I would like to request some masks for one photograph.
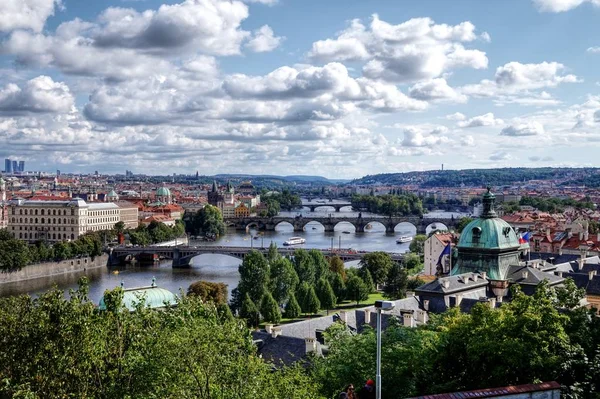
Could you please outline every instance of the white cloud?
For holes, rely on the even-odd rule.
[[[459,103],[463,103],[467,101],[467,97],[457,92],[453,88],[449,86],[444,78],[433,79],[419,82],[409,88],[409,95],[413,98],[424,101],[450,101]]]
[[[278,0],[243,0],[244,2],[249,3],[257,3],[271,6],[276,4],[280,1]]]
[[[285,37],[278,37],[274,36],[274,31],[267,25],[263,25],[259,30],[254,31],[253,36],[246,44],[247,48],[254,52],[268,52],[273,50],[279,46],[285,39]]]
[[[600,46],[596,46],[592,47],[590,47],[585,50],[589,53],[600,53]]]
[[[461,121],[457,123],[458,127],[465,128],[502,125],[503,121],[500,119],[495,118],[494,113],[487,113],[482,115],[476,116],[467,120]]]
[[[369,78],[400,82],[438,78],[446,71],[460,67],[468,67],[478,69],[487,68],[488,60],[484,52],[473,49],[466,49],[462,43],[471,42],[477,39],[474,26],[469,20],[456,25],[437,24],[429,18],[414,18],[395,26],[383,21],[375,14],[368,29],[360,20],[353,20],[348,28],[340,33],[337,38],[321,40],[314,43],[308,57],[321,61],[366,61],[362,73]]]
[[[508,160],[512,158],[510,154],[505,151],[496,151],[488,158],[493,161],[497,161]]]
[[[466,119],[466,116],[463,114],[459,112],[457,112],[453,114],[446,115],[446,119],[450,120],[461,121]]]
[[[506,136],[514,136],[512,137],[527,136],[542,135],[545,133],[544,126],[538,122],[530,122],[507,126],[508,127],[503,128],[500,134]]]
[[[43,28],[48,17],[54,15],[55,8],[61,7],[63,0],[2,0],[0,3],[0,31],[8,32],[13,30],[22,29],[29,29],[35,32],[40,32]]]
[[[542,157],[538,156],[530,156],[528,159],[533,162],[554,162],[554,158],[549,156]]]
[[[595,6],[600,6],[600,0],[533,0],[534,5],[538,8],[539,11],[546,12],[553,12],[555,13],[568,11],[577,7],[585,3],[589,3]]]
[[[445,143],[450,142],[448,138],[444,136],[440,136],[434,135],[424,133],[423,130],[418,127],[408,127],[404,129],[404,136],[401,142],[402,146],[409,147],[428,147],[436,145],[441,143]]]
[[[4,88],[0,90],[0,114],[12,114],[26,112],[69,112],[73,106],[74,100],[68,86],[61,82],[54,82],[49,76],[40,76],[25,83],[24,87],[22,88],[15,84],[9,84]]]

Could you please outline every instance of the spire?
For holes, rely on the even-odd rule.
[[[217,184],[215,179],[214,181],[213,179],[212,192],[217,192],[218,190]]]
[[[491,191],[491,187],[487,186],[487,192],[483,196],[483,210],[481,218],[496,218],[497,215],[494,209],[495,207],[495,195]]]

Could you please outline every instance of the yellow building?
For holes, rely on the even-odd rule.
[[[242,203],[237,207],[235,209],[235,216],[236,218],[245,217],[249,217],[250,215],[250,209],[243,203]]]

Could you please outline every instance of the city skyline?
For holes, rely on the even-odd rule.
[[[155,1],[8,0],[0,4],[0,158],[25,160],[29,170],[120,173],[126,168],[144,174],[240,173],[274,175],[316,175],[332,178],[354,178],[369,174],[439,169],[442,162],[447,169],[556,166],[593,167],[600,137],[597,132],[600,117],[600,40],[597,35],[600,4],[597,0],[540,0],[493,2],[453,1],[406,2],[400,7],[392,2],[259,0],[236,1],[204,0]]]

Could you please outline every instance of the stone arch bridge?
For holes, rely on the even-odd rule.
[[[323,225],[326,232],[333,232],[336,225],[341,222],[347,222],[353,225],[358,233],[365,232],[365,227],[370,223],[380,223],[384,225],[386,229],[386,233],[393,233],[396,226],[401,223],[410,223],[416,227],[417,233],[424,234],[428,226],[438,223],[444,224],[448,228],[455,227],[458,220],[454,218],[425,218],[417,216],[402,216],[396,217],[374,216],[363,216],[359,214],[359,216],[343,216],[339,217],[323,216],[324,217],[313,216],[301,217],[303,216],[289,217],[278,216],[272,217],[253,217],[231,218],[225,219],[225,223],[236,228],[236,230],[245,230],[248,228],[256,228],[259,230],[274,231],[276,226],[281,223],[286,222],[290,224],[294,227],[294,231],[303,231],[306,225],[311,222],[317,222]]]
[[[223,246],[148,246],[146,247],[119,247],[111,249],[109,260],[109,265],[119,265],[125,263],[127,259],[137,258],[146,258],[150,255],[158,255],[160,258],[173,260],[173,267],[178,268],[189,267],[191,259],[197,256],[205,254],[220,254],[242,259],[252,250],[256,250],[266,255],[268,251],[268,247],[258,248]],[[372,251],[359,251],[348,249],[317,249],[327,256],[337,255],[345,262],[358,260]],[[279,254],[283,256],[292,256],[297,247],[284,247],[278,249]],[[389,253],[391,257],[394,261],[401,261],[403,256],[401,253]]]
[[[353,205],[349,202],[339,203],[341,202],[333,202],[329,203],[325,202],[326,203],[302,203],[302,207],[304,207],[309,208],[311,212],[314,212],[316,208],[323,207],[332,207],[334,208],[336,212],[340,212],[341,208],[351,206]]]

